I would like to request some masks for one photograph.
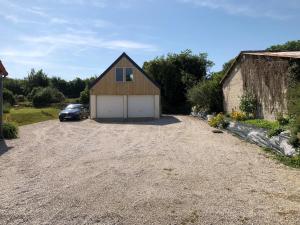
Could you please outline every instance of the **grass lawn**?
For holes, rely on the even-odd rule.
[[[46,108],[41,108],[25,107],[23,108],[12,108],[9,113],[4,114],[4,121],[7,122],[13,122],[20,126],[44,121],[58,118],[58,114],[60,110],[56,108],[50,108],[52,107]]]
[[[280,127],[279,122],[277,121],[269,121],[261,119],[254,119],[250,120],[242,121],[243,123],[255,126],[255,127],[262,128],[269,130],[275,129]]]

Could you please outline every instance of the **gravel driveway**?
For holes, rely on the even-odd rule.
[[[158,121],[141,123],[100,123],[90,120],[78,122],[66,122],[50,121],[20,127],[20,139],[5,141],[9,150],[5,152],[3,142],[0,159],[0,224],[61,225],[138,225],[147,224],[160,225],[222,224],[300,224],[300,171],[286,167],[268,158],[258,147],[244,142],[228,134],[213,134],[210,127],[202,121],[186,116],[168,116]]]

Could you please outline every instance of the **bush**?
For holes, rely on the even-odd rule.
[[[11,108],[11,105],[7,103],[4,103],[3,106],[3,113],[9,113]]]
[[[267,133],[267,136],[270,138],[274,136],[276,136],[280,134],[280,133],[284,131],[284,129],[280,128],[272,128],[274,129],[270,129]]]
[[[36,107],[41,107],[50,105],[52,103],[59,103],[64,101],[64,95],[56,89],[54,88],[48,87],[43,89],[42,89],[35,94],[32,101],[33,101],[33,105]]]
[[[289,119],[284,117],[282,113],[278,113],[280,114],[277,114],[276,119],[278,121],[280,126],[284,126],[288,124],[289,123]]]
[[[238,121],[243,121],[247,119],[247,115],[246,117],[245,113],[241,112],[238,112],[234,111],[233,113],[232,111],[231,117],[233,120]]]
[[[251,114],[254,118],[255,114],[254,116],[256,110],[257,102],[255,95],[249,92],[247,92],[243,94],[240,100],[240,105],[239,107],[241,111],[245,113],[248,118]]]
[[[25,96],[23,95],[17,95],[16,99],[17,97],[17,100],[18,104],[20,102],[25,102],[26,100]]]
[[[13,94],[10,90],[4,88],[3,91],[3,101],[9,103],[10,105],[14,105],[16,104],[16,100],[14,95]]]
[[[16,125],[12,123],[4,123],[3,126],[3,137],[6,139],[10,139],[17,138],[18,133],[18,129],[17,125]]]
[[[87,87],[85,90],[80,93],[80,103],[85,104],[89,104],[90,98],[89,90]]]
[[[229,124],[226,120],[225,122],[225,118],[223,114],[221,113],[220,112],[217,116],[208,121],[209,125],[212,127],[218,128],[222,128],[226,129],[224,128],[228,127]]]
[[[31,91],[27,96],[28,99],[32,101],[34,96],[39,92],[43,90],[43,88],[41,87],[34,87]]]
[[[210,112],[220,112],[223,110],[222,89],[220,83],[221,78],[222,78],[221,74],[215,74],[210,78],[206,80],[202,81],[201,81],[196,85],[189,89],[187,93],[187,98],[192,104],[197,106],[197,110],[199,111]]]

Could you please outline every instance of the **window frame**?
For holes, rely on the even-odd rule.
[[[125,82],[134,82],[134,68],[132,67],[124,67],[124,72],[125,70],[124,74],[125,78]],[[131,69],[132,71],[132,80],[127,81],[127,76],[126,71],[127,69]]]
[[[122,67],[116,67],[115,70],[115,81],[118,83],[124,83],[124,68]],[[117,70],[120,69],[122,70],[122,81],[117,80]]]

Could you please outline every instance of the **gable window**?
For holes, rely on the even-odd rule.
[[[123,82],[124,81],[123,77],[124,79],[123,72],[123,68],[116,68],[116,74],[115,78],[116,76],[116,81],[119,82]]]
[[[126,81],[133,81],[133,69],[131,68],[127,68],[125,69]]]

